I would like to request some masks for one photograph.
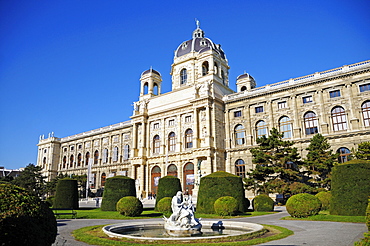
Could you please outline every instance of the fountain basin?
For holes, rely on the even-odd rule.
[[[263,226],[258,224],[245,222],[226,221],[222,221],[222,227],[219,221],[212,221],[202,220],[202,234],[198,235],[184,236],[169,236],[164,228],[164,222],[146,222],[139,222],[141,221],[126,223],[121,223],[110,225],[103,227],[103,232],[110,237],[121,238],[126,238],[138,240],[175,240],[184,241],[202,239],[212,239],[249,234],[263,230]]]

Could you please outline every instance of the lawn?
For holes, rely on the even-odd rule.
[[[328,210],[324,211],[320,211],[318,215],[308,216],[310,217],[304,218],[294,218],[290,216],[284,217],[280,219],[285,220],[299,220],[318,221],[323,221],[342,222],[361,223],[365,223],[366,221],[366,216],[350,216],[334,215],[330,215]]]

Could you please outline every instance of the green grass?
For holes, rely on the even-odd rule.
[[[330,216],[329,211],[320,211],[318,215],[308,216],[310,217],[304,218],[294,218],[290,216],[284,217],[280,219],[285,220],[298,220],[317,221],[323,221],[342,222],[361,223],[365,223],[366,221],[366,216],[349,216],[335,215],[331,215]]]
[[[95,209],[83,209],[77,210],[77,218],[84,219],[139,219],[162,218],[163,214],[152,209],[144,209],[143,213],[139,216],[135,217],[130,217],[121,215],[118,211],[103,211],[99,208]],[[247,217],[263,215],[273,213],[271,212],[248,212],[235,216],[221,216],[213,214],[195,214],[197,218],[201,218],[218,219],[220,218],[225,219],[234,218]],[[58,218],[63,219],[69,219],[72,217],[68,215],[63,215]]]
[[[205,239],[201,240],[192,240],[191,242],[165,241],[138,241],[127,239],[118,239],[110,238],[102,232],[102,225],[99,226],[92,226],[86,227],[73,231],[73,235],[77,240],[94,245],[113,246],[119,245],[120,246],[124,246],[136,244],[138,243],[148,245],[179,245],[190,244],[203,246],[226,245],[255,245],[275,240],[281,239],[293,234],[293,232],[285,228],[276,226],[268,225],[263,226],[270,231],[261,237],[257,237],[260,235],[246,235],[233,237],[229,237],[224,239],[214,240],[209,240]],[[250,238],[255,237],[257,238]]]

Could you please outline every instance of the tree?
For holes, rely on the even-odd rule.
[[[59,180],[65,178],[69,176],[66,174],[64,174],[60,173],[59,175],[52,179],[48,182],[46,182],[46,193],[48,193],[48,195],[54,195],[55,193],[57,184]]]
[[[305,149],[309,151],[308,152],[306,158],[304,161],[304,165],[307,169],[307,174],[311,177],[310,181],[316,185],[322,188],[330,188],[330,174],[334,163],[337,160],[338,154],[333,154],[330,145],[325,137],[320,134],[316,134],[311,140],[308,148]]]
[[[40,166],[36,166],[33,164],[29,164],[21,173],[19,176],[14,179],[12,183],[13,183],[18,186],[22,187],[29,191],[30,194],[40,197],[44,195],[46,186],[44,181],[45,177],[42,176],[41,173],[42,168]]]
[[[370,141],[366,142],[363,142],[358,145],[358,149],[356,153],[355,154],[356,158],[359,159],[370,160]]]
[[[255,169],[246,174],[250,177],[244,180],[246,184],[247,188],[259,191],[263,193],[280,192],[284,194],[288,192],[288,188],[283,188],[300,179],[300,174],[299,169],[301,165],[300,158],[296,147],[292,147],[294,142],[290,141],[282,140],[283,136],[283,133],[279,133],[277,129],[273,128],[270,132],[269,137],[263,136],[257,139],[259,146],[250,150],[253,156],[252,162],[256,165]]]

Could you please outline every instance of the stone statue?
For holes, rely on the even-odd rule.
[[[202,226],[199,222],[199,220],[195,218],[194,213],[194,207],[191,196],[187,194],[183,195],[181,191],[178,191],[176,195],[172,199],[171,206],[173,214],[168,218],[164,217],[165,223],[165,229],[173,235],[182,235],[180,236],[188,235],[201,234],[200,230]]]

